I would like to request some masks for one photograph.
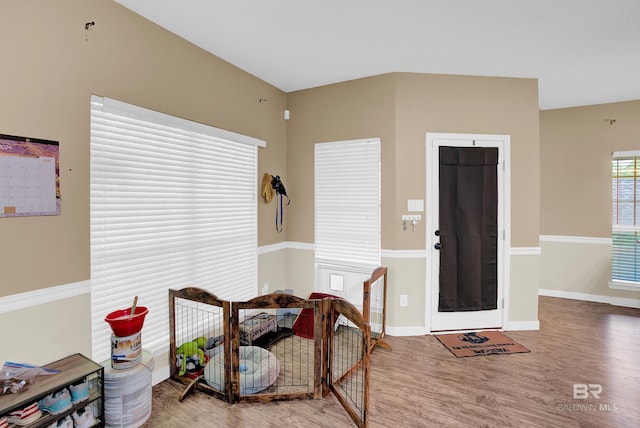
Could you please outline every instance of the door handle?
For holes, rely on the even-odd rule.
[[[436,250],[440,250],[442,248],[442,244],[438,242],[439,243],[435,243],[434,246],[434,247]]]

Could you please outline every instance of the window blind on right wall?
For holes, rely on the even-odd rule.
[[[380,262],[380,139],[363,139],[336,142],[320,143],[315,144],[315,258],[317,262],[335,264],[345,266],[378,266]]]
[[[612,161],[612,288],[640,288],[640,151],[631,151],[627,152],[614,152]]]

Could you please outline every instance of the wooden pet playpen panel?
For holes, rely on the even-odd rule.
[[[370,353],[373,348],[370,341],[370,326],[354,306],[342,299],[328,299],[328,306],[329,319],[337,318],[337,326],[327,325],[326,336],[328,340],[328,357],[327,373],[328,385],[330,389],[357,425],[361,427],[368,427],[369,384],[370,374]]]
[[[181,400],[196,386],[204,391],[227,401],[232,401],[231,388],[231,378],[227,376],[225,386],[219,389],[214,388],[200,382],[202,378],[201,368],[206,364],[204,350],[201,356],[203,360],[199,367],[194,363],[194,368],[187,373],[187,362],[182,366],[184,355],[182,348],[185,343],[190,343],[201,337],[206,339],[204,349],[212,349],[222,344],[231,342],[230,302],[221,300],[205,290],[197,288],[187,288],[180,290],[169,290],[170,330],[170,361],[175,363],[170,364],[170,377],[187,385],[180,399]],[[226,352],[222,354],[225,360],[224,367],[231,367],[231,352]],[[178,354],[183,355],[182,359],[178,359]],[[214,338],[211,342],[209,338]]]
[[[239,360],[241,347],[252,346],[264,347],[278,361],[279,373],[274,382],[262,391],[251,393],[242,392],[242,388],[234,389],[234,401],[266,401],[305,398],[320,398],[322,394],[322,353],[323,305],[321,300],[306,300],[287,294],[276,293],[255,298],[246,302],[233,302],[231,307],[232,355],[232,384],[242,385],[242,371],[235,368],[240,366]],[[276,330],[270,330],[250,342],[247,334],[243,334],[243,327],[258,317],[276,320]],[[314,326],[310,335],[300,336],[295,334],[296,324],[302,323]],[[265,312],[269,310],[273,313]]]
[[[385,267],[378,267],[373,272],[369,278],[363,282],[363,316],[365,321],[371,325],[371,338],[370,342],[372,351],[378,346],[389,350],[392,348],[384,341],[386,325],[387,268]]]
[[[363,427],[368,426],[369,380],[370,354],[376,346],[388,347],[384,342],[387,268],[377,268],[364,284],[362,312],[345,300],[332,298],[314,299],[302,299],[289,294],[278,293],[262,296],[243,302],[230,302],[221,300],[207,291],[195,287],[169,291],[170,319],[170,341],[171,378],[186,385],[180,400],[195,389],[208,393],[231,403],[243,401],[254,402],[299,399],[314,399],[333,392],[357,425]],[[371,333],[370,319],[377,330]]]

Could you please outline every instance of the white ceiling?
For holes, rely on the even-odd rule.
[[[547,109],[640,99],[640,0],[114,0],[124,6],[204,49],[286,92],[390,72],[409,72],[538,78],[539,82],[539,102],[541,109]]]

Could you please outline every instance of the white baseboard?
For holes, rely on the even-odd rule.
[[[612,242],[611,238],[592,237],[572,236],[550,235],[540,235],[539,238],[540,242],[554,242],[558,243],[581,244],[610,245]]]
[[[596,295],[583,293],[544,289],[539,289],[538,295],[543,296],[563,298],[600,303],[605,303],[617,306],[636,308],[640,308],[640,299],[626,298],[622,298],[610,296]]]
[[[537,321],[510,321],[506,322],[503,328],[503,331],[522,331],[531,330],[535,331],[540,330],[540,322],[536,320]]]
[[[429,331],[423,326],[404,327],[400,327],[386,326],[385,333],[390,336],[420,336],[429,334]]]
[[[386,334],[390,336],[395,336],[399,337],[404,336],[416,336],[429,335],[432,333],[423,326],[405,327],[398,327],[386,326]],[[533,321],[516,321],[506,322],[502,330],[505,331],[525,331],[529,330],[534,331],[540,330],[540,322],[537,320]]]
[[[170,376],[170,370],[169,366],[165,366],[165,367],[153,371],[152,378],[152,385],[155,385],[169,378]]]
[[[611,306],[612,305],[625,307],[636,308],[640,308],[640,299],[621,298],[617,297],[611,297],[609,298]]]

